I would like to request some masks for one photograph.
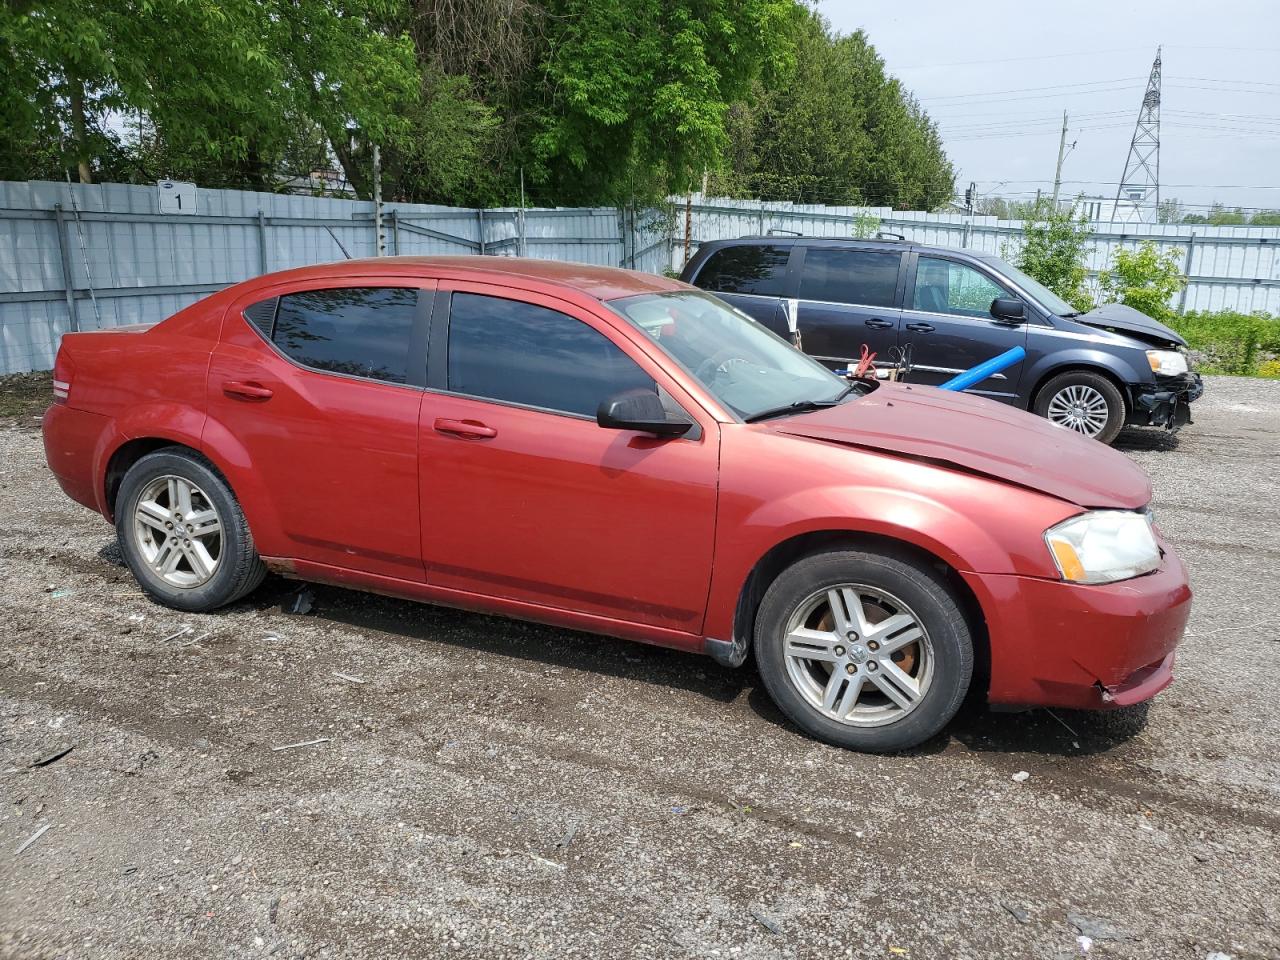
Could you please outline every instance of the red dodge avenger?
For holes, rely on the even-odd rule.
[[[154,325],[66,335],[58,355],[44,433],[48,463],[66,494],[115,523],[124,557],[142,588],[160,603],[186,611],[211,611],[254,591],[267,571],[694,651],[736,667],[751,653],[776,704],[804,731],[829,743],[869,752],[909,748],[942,730],[974,684],[992,705],[1101,708],[1142,702],[1167,686],[1192,599],[1185,569],[1153,523],[1149,480],[1131,461],[1101,444],[999,403],[927,387],[844,381],[726,303],[675,280],[621,270],[533,260],[441,257],[351,261],[268,275],[227,288]]]

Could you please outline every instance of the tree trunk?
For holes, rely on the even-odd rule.
[[[342,168],[348,182],[354,190],[358,200],[371,200],[371,187],[370,180],[362,169],[358,160],[351,152],[348,133],[344,130],[337,134],[326,131],[327,138]]]
[[[70,95],[72,138],[80,182],[88,184],[93,182],[92,173],[88,155],[87,136],[87,126],[85,114],[84,89],[82,82],[72,77]]]

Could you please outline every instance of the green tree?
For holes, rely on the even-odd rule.
[[[714,186],[735,195],[814,202],[861,204],[930,209],[951,199],[955,173],[944,153],[936,128],[916,101],[885,70],[884,63],[862,31],[845,36],[834,33],[820,15],[807,11],[793,20],[789,38],[794,47],[794,67],[764,72],[748,98],[731,112],[728,162]]]
[[[1092,231],[1086,218],[1075,216],[1074,212],[1056,208],[1046,201],[1031,210],[1024,224],[1023,243],[1013,252],[1006,247],[1004,252],[1017,267],[1045,285],[1082,312],[1092,309],[1093,298],[1086,285],[1087,273],[1085,263]]]
[[[1176,315],[1171,303],[1173,296],[1184,287],[1187,281],[1181,270],[1178,253],[1171,251],[1161,254],[1154,241],[1143,241],[1136,250],[1120,249],[1116,251],[1111,268],[1100,275],[1099,283],[1106,302],[1118,302],[1134,308],[1157,320],[1167,322]]]

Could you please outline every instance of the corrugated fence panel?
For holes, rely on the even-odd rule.
[[[160,214],[156,186],[0,182],[0,373],[50,368],[61,335],[74,326],[66,290],[72,288],[74,311],[81,330],[159,320],[218,288],[270,271],[377,254],[377,239],[372,202],[243,191],[197,190],[195,213]],[[529,256],[678,274],[689,255],[704,241],[748,236],[800,234],[835,238],[890,233],[912,241],[1006,255],[1019,249],[1023,224],[986,217],[844,206],[833,207],[694,196],[649,209],[583,208],[473,210],[423,204],[385,203],[383,229],[387,254]],[[1134,249],[1146,237],[1180,258],[1191,280],[1174,305],[1190,310],[1236,309],[1280,314],[1280,228],[1102,224],[1094,227],[1088,265],[1095,274],[1108,266],[1118,249]]]

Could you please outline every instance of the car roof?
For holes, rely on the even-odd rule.
[[[305,267],[282,274],[271,275],[272,279],[319,279],[332,275],[336,277],[420,274],[425,278],[462,279],[527,286],[529,281],[570,289],[602,301],[646,293],[663,293],[692,289],[687,284],[663,276],[618,268],[562,261],[496,256],[464,255],[460,256],[405,256],[355,259]]]
[[[807,246],[822,245],[845,245],[863,247],[877,247],[889,250],[931,251],[982,259],[993,256],[977,250],[926,244],[913,241],[888,238],[872,238],[772,235],[758,235],[729,239],[707,241],[700,245],[700,249],[712,249],[736,245],[767,244],[781,246],[787,246],[799,244]]]

